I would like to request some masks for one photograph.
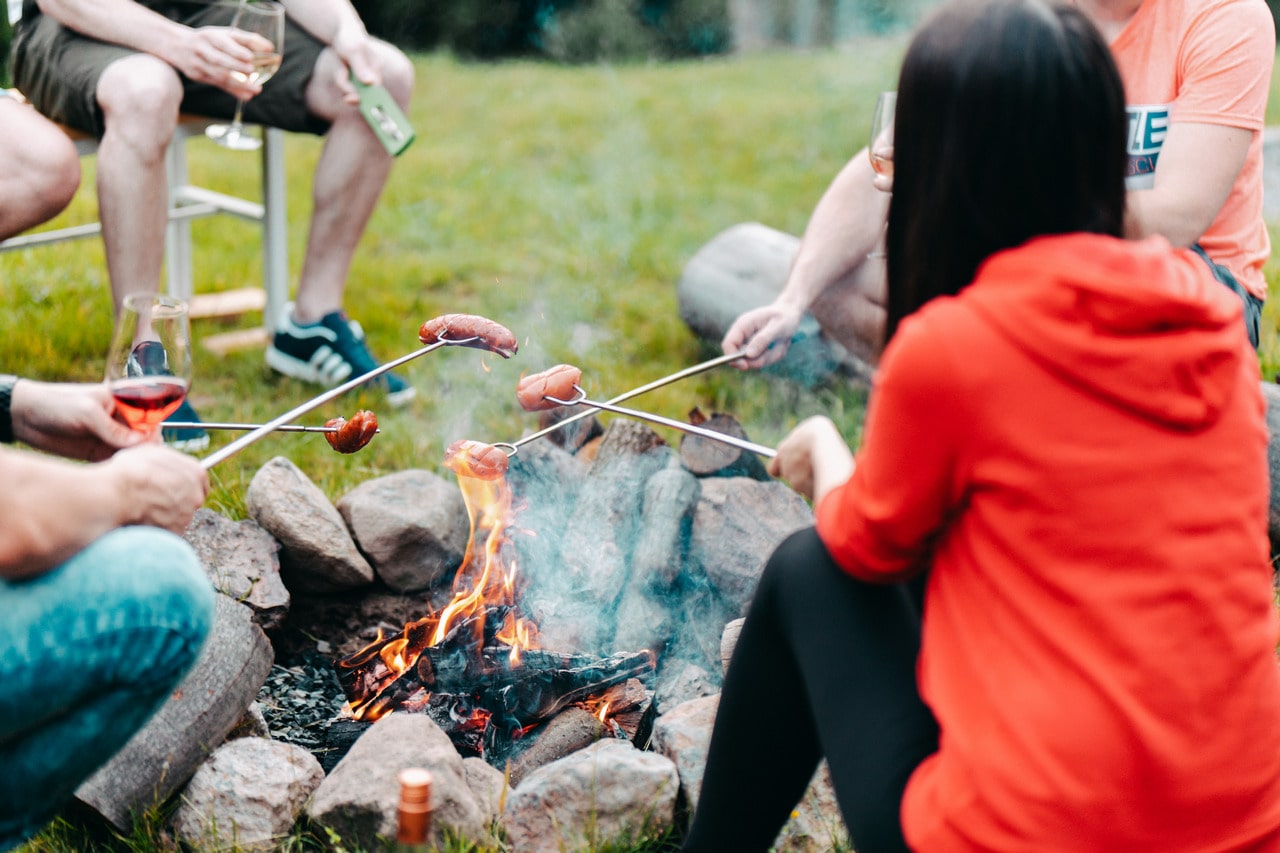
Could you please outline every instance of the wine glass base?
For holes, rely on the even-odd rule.
[[[263,143],[259,138],[246,132],[243,126],[232,125],[210,125],[205,132],[207,137],[222,146],[233,150],[250,151],[259,149]]]

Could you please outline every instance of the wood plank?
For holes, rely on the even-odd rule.
[[[265,308],[266,300],[265,291],[260,287],[250,287],[220,292],[194,295],[189,300],[189,315],[191,319],[236,317],[251,312],[260,312]]]
[[[269,341],[268,331],[262,326],[249,329],[239,330],[202,337],[200,341],[202,346],[220,356],[224,356],[232,352],[258,348],[265,348]]]

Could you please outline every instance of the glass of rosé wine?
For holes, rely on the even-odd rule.
[[[252,60],[253,70],[247,74],[232,72],[243,82],[265,84],[278,70],[281,64],[285,27],[285,11],[283,6],[274,0],[241,0],[231,23],[231,27],[263,37],[271,46],[269,50],[255,51]],[[245,101],[238,99],[232,123],[211,125],[206,130],[206,135],[222,146],[236,150],[255,150],[261,147],[261,141],[245,131],[242,118]]]
[[[184,400],[191,383],[192,365],[187,302],[176,297],[154,294],[133,294],[126,296],[117,321],[107,359],[106,382],[115,402],[116,416],[134,430],[151,434]]]

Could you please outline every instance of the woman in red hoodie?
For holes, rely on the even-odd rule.
[[[856,461],[828,419],[808,419],[783,442],[770,470],[815,500],[816,527],[784,541],[765,569],[729,669],[686,851],[766,850],[825,756],[856,851],[1280,851],[1280,670],[1276,663],[1277,623],[1267,532],[1267,439],[1256,359],[1242,329],[1240,301],[1193,255],[1157,238],[1123,242],[1125,113],[1122,88],[1105,41],[1076,9],[1025,0],[945,5],[920,29],[904,60],[899,83],[894,184],[888,225],[889,333]]]

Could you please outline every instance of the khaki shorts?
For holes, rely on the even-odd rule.
[[[104,118],[96,97],[98,81],[109,63],[138,53],[132,49],[86,37],[64,27],[49,16],[24,12],[15,29],[12,47],[14,84],[40,112],[52,119],[97,137],[103,134]],[[243,117],[246,122],[271,126],[291,131],[323,134],[328,130],[329,122],[308,112],[304,93],[324,44],[287,18],[281,68],[263,88],[262,93],[247,102]],[[236,5],[228,3],[148,3],[143,4],[175,21],[192,27],[229,25]],[[183,79],[185,93],[181,111],[216,118],[231,118],[235,107],[235,98],[219,88]]]

